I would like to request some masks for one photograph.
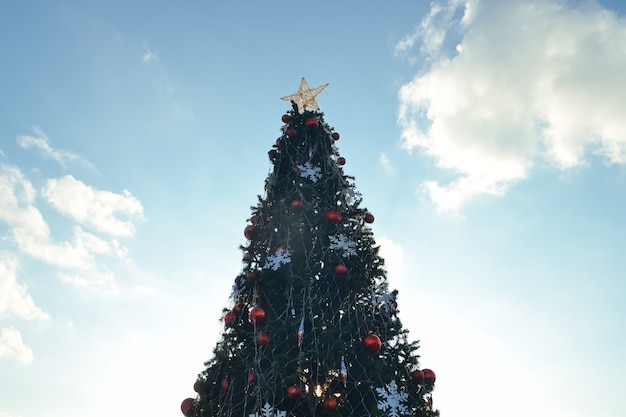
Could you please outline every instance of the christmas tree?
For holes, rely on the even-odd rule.
[[[268,154],[273,168],[265,183],[265,195],[260,197],[243,232],[248,242],[241,247],[243,268],[235,280],[229,302],[223,313],[223,331],[210,360],[194,385],[197,396],[183,400],[181,408],[186,416],[216,417],[221,416],[253,417],[322,416],[437,416],[431,397],[436,375],[431,370],[418,368],[418,342],[410,342],[398,316],[396,291],[389,291],[384,263],[369,226],[375,217],[361,206],[362,198],[355,188],[354,178],[343,173],[344,158],[339,155],[336,145],[340,135],[326,123],[314,98],[327,86],[310,89],[303,78],[298,92],[282,99],[292,103],[292,109],[282,117],[281,134]]]

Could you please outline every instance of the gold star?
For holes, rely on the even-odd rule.
[[[325,84],[321,86],[311,89],[308,85],[304,77],[303,77],[298,91],[292,95],[286,96],[281,98],[281,100],[289,102],[295,102],[298,107],[299,111],[304,111],[308,107],[316,110],[320,109],[316,102],[315,97],[319,95],[329,84]]]

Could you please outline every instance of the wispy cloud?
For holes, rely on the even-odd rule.
[[[69,216],[81,224],[92,227],[101,232],[117,236],[132,236],[135,231],[133,220],[144,220],[143,207],[140,201],[125,189],[121,194],[95,189],[76,179],[71,174],[58,179],[49,179],[43,189],[42,194],[52,206],[61,213]]]
[[[21,333],[13,327],[0,328],[0,357],[12,357],[25,364],[29,364],[33,362],[34,356],[31,348],[25,345],[22,339]]]
[[[65,167],[68,162],[75,162],[93,170],[93,165],[88,161],[79,155],[69,151],[54,149],[50,144],[48,136],[38,127],[36,126],[32,128],[36,136],[22,135],[17,136],[17,144],[24,149],[29,149],[33,148],[39,151],[43,157],[52,159],[58,162],[61,166]]]
[[[513,183],[525,179],[536,161],[546,161],[561,170],[586,164],[585,155],[592,151],[610,163],[625,164],[626,157],[626,85],[623,81],[623,70],[626,66],[626,20],[590,1],[576,7],[567,2],[503,2],[498,0],[434,1],[431,11],[415,31],[396,46],[399,52],[407,53],[419,43],[417,55],[428,65],[401,89],[399,118],[405,149],[419,148],[435,159],[439,167],[457,173],[457,179],[447,185],[430,178],[422,184],[422,190],[429,195],[442,211],[456,211],[474,197],[482,194],[503,195]]]
[[[49,315],[36,306],[30,295],[28,294],[27,287],[17,282],[18,264],[17,258],[7,253],[0,252],[0,318],[13,315],[28,319],[39,319],[44,320],[49,319]]]
[[[142,62],[149,63],[157,60],[158,58],[157,54],[150,49],[145,43],[144,46],[145,52],[142,58]]]
[[[390,160],[386,154],[385,153],[381,153],[380,159],[379,159],[381,164],[387,173],[391,175],[395,174],[395,171]]]

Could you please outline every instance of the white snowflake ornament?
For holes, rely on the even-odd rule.
[[[329,248],[335,250],[340,251],[343,257],[353,256],[357,256],[356,247],[356,243],[343,234],[341,234],[334,236],[329,236],[330,244]]]
[[[322,178],[321,169],[322,168],[313,166],[310,162],[306,162],[305,164],[301,165],[297,165],[298,171],[301,177],[308,179],[314,183]]]
[[[399,392],[395,381],[391,381],[385,388],[375,388],[378,394],[379,400],[377,404],[378,409],[386,415],[390,417],[399,417],[410,414],[406,402],[408,398],[408,393],[404,392]]]
[[[285,248],[282,247],[277,249],[274,255],[267,256],[265,264],[262,269],[271,269],[276,271],[282,266],[291,262],[291,255],[289,251]]]
[[[261,413],[257,412],[252,414],[249,414],[249,417],[286,417],[286,411],[277,410],[266,402],[266,403],[260,411],[261,411]]]

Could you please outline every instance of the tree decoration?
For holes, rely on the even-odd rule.
[[[293,385],[287,388],[287,397],[292,400],[296,400],[300,399],[302,392],[301,388],[297,385]]]
[[[300,324],[298,330],[298,335],[297,333],[298,339],[298,344],[299,348],[301,346],[304,334],[304,317],[303,317],[300,322]]]
[[[259,272],[260,271],[254,270],[247,273],[246,278],[248,282],[253,282],[257,280],[259,276]]]
[[[315,99],[329,84],[325,84],[321,86],[310,89],[304,77],[301,80],[300,86],[297,92],[291,95],[287,96],[281,98],[281,100],[295,103],[297,107],[300,111],[304,111],[307,107],[315,110],[319,110],[319,107]]]
[[[275,255],[270,255],[266,258],[265,265],[262,267],[265,269],[271,269],[276,271],[282,266],[287,264],[291,262],[291,254],[285,247],[280,247],[275,251]]]
[[[291,116],[287,114],[284,114],[281,118],[282,122],[285,123],[289,123],[291,120]]]
[[[193,386],[193,388],[195,392],[199,392],[201,388],[203,381],[198,379],[199,380],[196,380]]]
[[[224,322],[226,326],[232,326],[234,323],[237,317],[235,312],[231,311],[228,311],[224,316]]]
[[[308,127],[318,127],[319,125],[319,120],[316,118],[310,118],[305,121],[305,126]]]
[[[400,392],[395,381],[391,381],[385,388],[376,388],[379,400],[377,404],[379,410],[386,413],[390,417],[401,417],[410,414],[406,403],[409,395],[405,392]]]
[[[335,266],[333,270],[333,273],[338,276],[344,276],[348,275],[348,269],[345,265],[341,264],[339,264]]]
[[[252,308],[249,313],[249,318],[251,322],[257,325],[259,325],[263,323],[267,314],[265,312],[261,307],[257,306],[253,308]]]
[[[371,213],[367,213],[364,218],[365,222],[369,224],[373,223],[375,219],[373,215]]]
[[[224,394],[228,392],[230,386],[230,382],[228,378],[229,377],[225,377],[222,383],[222,393],[224,393]]]
[[[414,383],[418,385],[421,385],[424,381],[424,374],[422,370],[418,369],[417,369],[412,372],[411,373],[411,377]]]
[[[286,411],[281,411],[276,409],[266,402],[262,409],[261,408],[261,413],[257,412],[252,414],[249,414],[249,417],[286,417]]]
[[[342,356],[341,359],[340,371],[341,377],[344,387],[347,387],[347,369],[344,356]]]
[[[336,411],[338,404],[336,399],[332,398],[329,398],[324,401],[324,404],[327,409],[332,412]]]
[[[255,379],[254,371],[252,370],[250,370],[248,374],[247,381],[249,386],[253,384]]]
[[[348,238],[345,234],[337,234],[339,235],[329,236],[330,243],[329,248],[338,252],[344,257],[353,256],[357,256],[356,247],[356,243]]]
[[[345,165],[346,161],[347,160],[343,157],[339,157],[338,159],[337,157],[337,163],[340,167],[341,166]]]
[[[372,353],[376,353],[381,349],[382,345],[382,343],[380,339],[377,335],[373,334],[368,334],[364,339],[364,345],[366,349],[367,350]]]
[[[270,336],[269,333],[263,332],[258,335],[257,341],[260,345],[264,345],[268,344],[270,340]]]
[[[336,224],[340,222],[342,218],[341,214],[338,212],[334,210],[331,210],[326,213],[326,217],[330,223]]]
[[[294,169],[298,169],[297,170],[301,177],[308,179],[314,183],[318,181],[322,178],[321,169],[322,168],[314,166],[309,162],[305,162],[307,163],[301,165],[297,165]]]
[[[335,132],[333,132],[331,136],[332,136],[332,139],[336,141],[340,139],[340,137],[339,133]]]
[[[292,128],[291,128],[286,131],[287,136],[291,138],[296,136],[298,132],[297,131],[296,129]]]
[[[191,398],[187,398],[183,400],[181,404],[181,410],[183,414],[187,415],[187,414],[190,409],[194,404],[195,403],[195,399]]]
[[[304,207],[304,203],[300,200],[294,200],[290,203],[290,207],[291,211],[295,212],[300,210]]]
[[[424,375],[424,383],[427,385],[432,385],[434,384],[436,380],[436,376],[434,372],[430,369],[427,368],[422,370]]]
[[[253,225],[249,225],[245,227],[244,232],[244,236],[249,240],[253,240],[256,236],[256,227]]]

